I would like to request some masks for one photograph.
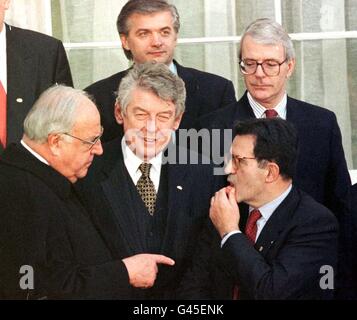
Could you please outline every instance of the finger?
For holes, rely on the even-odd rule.
[[[235,204],[237,203],[235,193],[235,188],[231,188],[229,191],[228,195],[228,199],[231,204]]]
[[[227,196],[233,188],[232,186],[227,186],[225,189]]]
[[[172,259],[163,255],[158,255],[152,254],[154,255],[151,255],[155,262],[160,264],[164,264],[173,266],[175,263],[176,262]]]

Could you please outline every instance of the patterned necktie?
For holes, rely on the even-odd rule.
[[[1,80],[0,82],[0,142],[4,148],[6,147],[7,129],[6,131],[7,125],[7,115],[6,110],[7,112],[6,97],[6,93],[3,86]]]
[[[257,231],[257,222],[261,217],[262,216],[259,210],[255,209],[253,210],[252,210],[249,216],[245,229],[245,233],[248,238],[252,243],[254,245],[256,237]],[[235,300],[239,299],[239,285],[236,284],[233,289],[233,300]]]
[[[266,117],[267,118],[273,118],[278,117],[278,113],[273,109],[268,109],[265,111]]]
[[[150,178],[150,174],[151,164],[149,163],[142,163],[139,167],[139,168],[142,173],[142,174],[136,185],[138,191],[144,203],[150,214],[151,215],[153,215],[155,210],[156,198],[156,193],[154,185],[151,179]]]

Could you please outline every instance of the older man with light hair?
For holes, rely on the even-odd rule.
[[[20,144],[10,144],[0,158],[0,180],[2,187],[0,191],[1,210],[0,215],[0,297],[7,299],[51,299],[74,298],[84,299],[105,298],[111,299],[122,298],[122,291],[131,286],[144,288],[152,286],[155,280],[157,271],[157,263],[174,264],[171,259],[158,255],[141,254],[130,257],[119,257],[103,240],[100,229],[96,228],[88,213],[82,205],[73,185],[77,180],[85,176],[95,156],[103,153],[100,139],[103,133],[99,113],[95,105],[83,91],[63,86],[55,86],[45,91],[30,111],[24,122],[24,134]]]

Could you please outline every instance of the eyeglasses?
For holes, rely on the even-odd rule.
[[[237,155],[231,155],[232,161],[235,167],[240,167],[245,161],[246,160],[257,159],[254,157],[241,157]]]
[[[280,63],[278,61],[274,60],[264,60],[263,62],[259,63],[255,60],[251,59],[243,59],[245,60],[240,60],[239,64],[241,72],[246,75],[251,75],[255,73],[259,65],[261,66],[263,71],[266,76],[270,76],[270,77],[279,75],[280,71],[280,66],[285,63],[287,59]]]
[[[63,134],[78,140],[82,142],[83,144],[88,146],[88,150],[91,150],[97,143],[101,138],[103,134],[105,128],[101,127],[101,131],[100,135],[96,137],[91,141],[85,140],[78,137],[72,135],[68,133],[63,133]]]

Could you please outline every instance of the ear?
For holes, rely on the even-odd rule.
[[[291,77],[292,73],[293,74],[295,67],[296,61],[294,57],[293,59],[291,59],[288,63],[288,70],[286,78],[287,76],[287,78]]]
[[[175,119],[173,127],[173,130],[177,130],[178,129],[183,116],[183,113],[182,113],[178,115]]]
[[[128,43],[128,39],[127,35],[123,34],[120,34],[120,38],[122,45],[123,48],[127,50],[130,50]]]
[[[59,156],[61,152],[61,145],[62,143],[61,138],[59,134],[49,134],[47,140],[47,141],[49,148],[54,156]]]
[[[277,164],[273,162],[269,162],[266,167],[266,168],[268,172],[266,178],[266,182],[269,183],[275,182],[279,177],[280,175],[280,169],[278,165]]]
[[[118,124],[123,124],[124,120],[124,117],[122,113],[120,105],[117,102],[115,105],[114,111],[114,115]]]

